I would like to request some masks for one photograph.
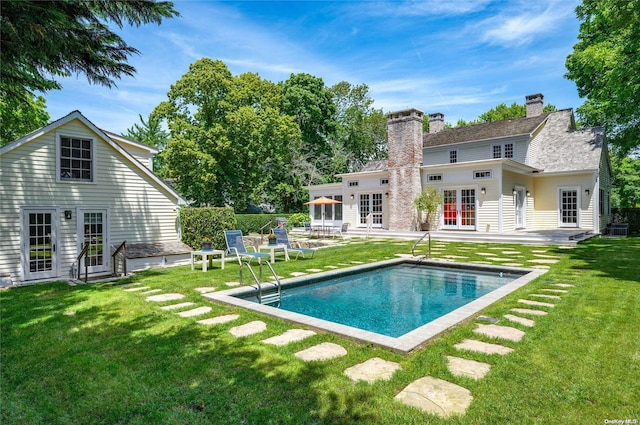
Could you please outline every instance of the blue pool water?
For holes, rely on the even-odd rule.
[[[519,275],[470,271],[459,269],[430,267],[413,264],[402,264],[339,277],[320,282],[283,290],[280,308],[310,316],[393,337],[398,337],[438,318],[520,277]]]

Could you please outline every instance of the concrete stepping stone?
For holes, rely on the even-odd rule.
[[[195,304],[196,303],[190,302],[182,302],[184,303],[173,304],[160,307],[160,309],[165,310],[172,310],[179,309],[191,306]]]
[[[313,273],[321,272],[324,270],[315,268],[310,268],[305,271]],[[374,260],[372,261],[376,261],[378,260]]]
[[[208,287],[198,287],[194,290],[202,294],[212,292],[216,290],[216,287],[206,286]]]
[[[325,342],[295,353],[294,355],[304,361],[317,361],[330,359],[340,357],[346,355],[347,351],[342,346],[329,342]]]
[[[364,362],[345,369],[343,373],[355,382],[362,380],[371,383],[375,382],[377,380],[390,380],[396,370],[401,369],[401,367],[398,363],[375,357]]]
[[[148,301],[153,302],[158,302],[171,301],[180,299],[185,298],[185,295],[177,293],[168,293],[166,294],[162,294],[149,296],[145,298],[147,302]]]
[[[559,260],[555,259],[529,259],[531,260],[527,260],[527,262],[539,264],[554,264],[559,262]]]
[[[517,267],[522,267],[522,263],[503,263],[504,266]]]
[[[253,321],[243,325],[237,326],[230,329],[229,331],[233,336],[238,337],[243,337],[252,335],[258,333],[263,332],[267,327],[265,322],[259,321]]]
[[[472,263],[477,264],[493,264],[489,261],[472,261]]]
[[[474,332],[480,334],[491,337],[504,339],[516,342],[520,341],[525,334],[525,332],[515,328],[510,327],[491,324],[490,325],[478,324]]]
[[[162,290],[160,289],[153,289],[151,290],[150,290],[142,292],[140,293],[143,295],[155,293],[162,292]]]
[[[448,361],[448,368],[453,375],[467,377],[477,380],[481,379],[490,371],[491,365],[486,363],[452,356],[446,356]]]
[[[530,297],[536,297],[550,299],[554,299],[558,300],[562,298],[561,297],[557,295],[541,294],[529,294]]]
[[[550,268],[549,266],[545,265],[535,265],[530,267],[530,268],[535,269],[539,269],[546,270]]]
[[[339,267],[331,265],[327,265],[326,267],[325,265],[325,268],[332,269],[336,269]]]
[[[312,336],[316,334],[313,330],[296,329],[291,329],[280,335],[265,339],[261,342],[268,344],[271,344],[277,346],[283,346],[293,342],[301,341],[308,337]]]
[[[291,272],[290,274],[295,277],[297,277],[307,275],[307,273],[303,272]]]
[[[519,299],[518,302],[524,304],[533,306],[548,307],[555,307],[555,305],[550,303],[536,301],[523,299]]]
[[[552,284],[552,285],[565,288],[571,288],[576,286],[571,284],[558,283],[554,283],[556,284]]]
[[[134,292],[146,290],[151,289],[151,287],[149,286],[140,286],[142,287],[137,287],[129,288],[122,290],[125,292]]]
[[[565,294],[563,293],[567,293],[570,291],[559,289],[554,289],[542,288],[544,289],[539,289],[542,291],[556,293],[560,293]]]
[[[497,254],[493,253],[487,253],[481,252],[477,252],[476,255],[485,256],[489,257],[490,256],[497,256]]]
[[[545,253],[548,251],[546,250],[533,250],[530,252],[535,253]]]
[[[476,340],[467,339],[453,346],[459,350],[465,350],[483,353],[488,354],[494,354],[505,355],[515,351],[511,348],[507,347],[497,344],[488,343]]]
[[[119,289],[120,288],[129,288],[134,286],[141,285],[141,283],[139,282],[133,282],[120,285],[117,284],[119,283],[117,282],[108,282],[105,284],[109,285],[118,285]]]
[[[549,314],[546,311],[529,309],[519,308],[513,308],[509,310],[517,313],[533,315],[537,316],[541,316]]]
[[[502,254],[505,255],[518,255],[521,253],[517,251],[502,251]]]
[[[363,264],[365,263],[361,261],[353,260],[354,261],[350,261],[350,263],[355,264]]]
[[[446,255],[442,257],[444,258],[459,259],[463,259],[470,258],[466,256],[450,255]]]
[[[470,390],[444,380],[428,376],[419,379],[411,383],[393,398],[402,403],[442,417],[450,417],[454,415],[463,415],[473,399]]]
[[[205,314],[210,312],[213,308],[206,306],[202,306],[204,307],[200,307],[193,309],[181,312],[175,313],[181,317],[185,318],[192,317]]]
[[[488,257],[489,260],[499,262],[508,262],[513,260],[510,258],[492,257]]]
[[[210,318],[197,321],[197,323],[205,325],[212,325],[221,324],[233,321],[238,319],[239,318],[239,314],[231,314],[229,315],[218,316],[216,317]]]
[[[543,258],[558,259],[562,258],[561,257],[553,255],[541,254],[535,254],[534,252],[533,256]]]
[[[525,318],[509,314],[504,314],[506,315],[502,316],[509,320],[520,324],[527,327],[532,327],[535,325],[535,321],[530,319]]]
[[[228,282],[225,282],[226,285],[232,287],[240,286],[241,284],[240,282],[236,281],[232,281]]]

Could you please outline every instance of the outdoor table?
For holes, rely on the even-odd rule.
[[[191,269],[194,270],[194,262],[196,256],[201,256],[203,265],[202,267],[202,271],[205,272],[207,271],[207,262],[212,268],[212,261],[214,255],[221,255],[221,269],[224,269],[225,251],[221,250],[216,250],[210,249],[212,250],[207,250],[191,251]]]
[[[272,264],[275,263],[275,252],[278,251],[284,251],[285,261],[289,261],[289,258],[287,246],[284,244],[268,244],[266,245],[260,245],[258,248],[259,251],[265,250],[269,250],[271,256],[270,261]]]

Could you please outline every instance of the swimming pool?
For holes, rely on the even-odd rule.
[[[208,298],[276,316],[291,321],[405,352],[410,351],[446,329],[476,313],[487,306],[524,285],[546,271],[429,261],[418,261],[407,259],[396,259],[282,281],[283,294],[280,308],[257,304],[256,299],[257,290],[251,286],[207,294]]]

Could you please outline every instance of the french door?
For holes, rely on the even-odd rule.
[[[83,256],[80,266],[83,271],[86,263],[88,267],[88,273],[102,272],[108,270],[110,265],[110,253],[108,249],[107,232],[107,210],[102,209],[90,210],[85,210],[79,211],[79,232],[78,236],[81,250],[88,246],[86,256]]]
[[[359,196],[359,225],[366,226],[370,223],[372,227],[382,227],[383,219],[382,193],[361,193]]]
[[[58,211],[54,208],[49,209],[44,208],[40,209],[24,209],[22,213],[22,267],[25,280],[42,279],[57,277],[58,265],[57,234],[58,228],[57,223]]]
[[[462,188],[458,189],[443,189],[443,229],[476,230],[476,192],[475,188]]]
[[[559,196],[558,223],[559,227],[579,227],[579,205],[580,201],[579,197],[580,189],[576,187],[574,188],[559,188]]]

